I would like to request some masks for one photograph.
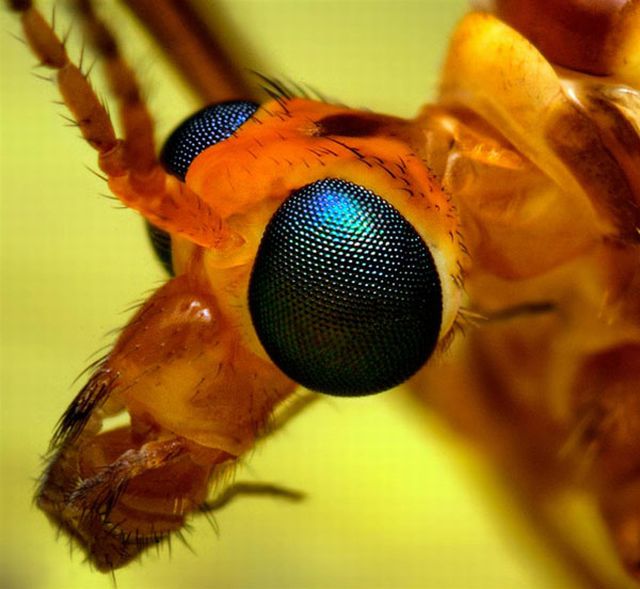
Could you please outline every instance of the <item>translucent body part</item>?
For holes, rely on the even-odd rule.
[[[563,494],[581,489],[599,506],[620,558],[631,575],[637,575],[640,561],[640,498],[637,479],[640,436],[637,408],[640,326],[639,222],[640,192],[637,173],[640,163],[640,93],[623,83],[628,77],[595,78],[553,68],[531,44],[501,22],[487,15],[470,15],[455,33],[443,75],[439,108],[426,107],[422,119],[428,134],[436,112],[449,112],[443,120],[455,147],[440,169],[444,182],[457,196],[464,234],[473,262],[465,281],[465,290],[477,309],[488,315],[535,300],[551,301],[555,310],[545,315],[528,314],[488,322],[455,344],[448,361],[427,370],[415,381],[416,394],[450,416],[460,429],[487,446],[539,525],[541,521],[552,543],[575,559],[573,534],[556,518]],[[597,560],[591,555],[578,565],[586,573]],[[502,68],[495,68],[493,55],[508,56]],[[478,146],[477,138],[484,137],[484,149]],[[634,57],[640,50],[636,44],[631,52]],[[595,585],[615,583],[601,580]]]

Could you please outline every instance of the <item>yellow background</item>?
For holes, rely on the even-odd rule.
[[[416,413],[399,390],[385,395],[353,400],[325,400],[257,449],[237,478],[275,482],[308,492],[308,498],[301,506],[263,499],[240,499],[218,515],[219,538],[205,520],[195,520],[189,538],[196,555],[176,541],[171,556],[165,548],[116,573],[118,588],[236,587],[523,588],[568,586],[549,557],[542,555],[503,511],[507,510],[484,467],[435,420]],[[77,551],[70,557],[68,545],[31,504],[34,482],[54,424],[79,387],[72,383],[94,352],[111,340],[105,333],[127,321],[126,308],[161,283],[164,276],[150,253],[139,218],[98,195],[107,189],[86,167],[95,167],[94,154],[61,117],[54,86],[32,76],[34,60],[25,47],[10,35],[20,33],[15,19],[4,10],[1,29],[1,277],[1,417],[2,453],[0,575],[1,587],[68,588],[113,588],[112,579],[91,570]],[[267,74],[304,82],[349,105],[409,116],[435,91],[438,70],[452,26],[465,9],[461,1],[403,2],[274,1],[225,2],[227,42],[239,42],[250,65]],[[162,139],[195,105],[133,24],[110,2],[103,2],[143,83]],[[58,30],[66,30],[70,16],[63,10],[58,13]],[[78,56],[78,26],[72,28],[72,52]]]

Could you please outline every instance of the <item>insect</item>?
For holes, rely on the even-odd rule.
[[[470,190],[472,194],[475,186],[465,186],[464,181],[466,178],[473,177],[474,173],[478,171],[472,166],[495,165],[499,172],[507,174],[506,179],[510,181],[513,181],[513,176],[509,176],[509,174],[515,174],[516,179],[518,176],[516,172],[521,171],[524,169],[528,172],[532,171],[526,167],[522,156],[518,161],[518,152],[512,148],[509,144],[505,142],[503,138],[495,136],[480,125],[480,129],[484,134],[479,137],[483,140],[478,142],[478,136],[472,134],[468,137],[464,136],[468,129],[463,125],[457,129],[461,129],[466,132],[459,136],[452,135],[457,139],[460,151],[459,157],[456,161],[456,163],[461,165],[462,167],[453,168],[446,173],[449,173],[448,181],[452,184],[459,180],[464,183],[459,187],[456,185],[457,190],[454,192],[457,194],[463,194],[465,190]],[[490,314],[499,315],[501,312],[508,316],[503,309],[510,309],[510,313],[519,321],[524,319],[524,321],[540,321],[540,315],[544,316],[542,320],[543,322],[551,318],[552,321],[557,319],[558,315],[556,307],[558,306],[558,301],[554,299],[554,297],[550,295],[544,298],[539,298],[542,291],[538,288],[531,291],[535,294],[523,298],[519,295],[510,299],[510,297],[506,296],[504,301],[489,298],[485,304],[486,308],[479,307],[490,315]],[[385,127],[391,132],[392,136],[402,138],[408,141],[406,136],[408,132],[403,126],[401,122],[394,119],[367,119],[367,116],[361,115],[353,119],[349,119],[348,116],[339,110],[336,112],[330,110],[322,114],[321,118],[317,119],[315,124],[325,130],[326,135],[322,135],[322,133],[318,132],[318,136],[323,137],[327,136],[331,137],[335,134],[342,136],[340,132],[345,135],[351,137],[358,137],[362,136],[366,137],[371,134],[371,125],[374,124],[370,121],[375,121],[375,124]],[[448,229],[443,235],[449,235],[453,245],[451,246],[453,252],[452,257],[453,262],[452,265],[457,269],[453,272],[448,273],[452,275],[451,280],[453,284],[457,286],[461,279],[465,264],[470,263],[464,259],[465,250],[466,246],[460,241],[456,231],[455,220],[449,222],[453,224],[447,227],[446,227],[447,219],[454,218],[453,209],[447,209],[447,207],[451,205],[445,197],[444,200],[439,200],[437,194],[438,194],[437,185],[434,189],[436,192],[435,201],[433,201],[433,210],[443,209],[448,213],[452,213],[449,215],[445,214],[443,218],[441,219],[442,223],[438,222],[436,225],[443,225]],[[84,434],[72,430],[78,422],[81,426],[85,426],[77,413],[80,405],[76,404],[74,409],[75,413],[67,414],[67,434],[71,434],[71,437],[67,438],[69,440],[67,443],[72,445],[77,442],[78,438],[73,438],[77,434],[81,436]],[[432,112],[427,111],[423,120],[423,121],[427,121],[426,128],[430,132],[434,132],[431,136],[432,139],[438,139],[438,129],[433,129],[429,128],[428,120],[427,116],[432,116],[439,124],[443,121],[443,127],[448,127],[458,120],[454,117],[452,119],[450,114],[445,112],[443,117],[437,118],[440,113],[431,111]],[[508,323],[512,320],[508,317],[505,319],[506,323],[500,321],[498,316],[498,319],[495,324],[497,325],[498,336],[492,334],[492,328],[484,329],[477,333],[488,333],[488,337],[508,337],[512,334],[513,327],[511,323]],[[411,190],[412,180],[415,180],[413,174],[419,174],[419,172],[414,172],[410,169],[406,176],[402,176],[403,172],[402,168],[406,166],[405,161],[405,157],[409,159],[410,154],[408,154],[404,157],[394,162],[398,164],[400,169],[395,172],[396,176],[404,177],[408,183],[406,186],[407,190]],[[507,276],[511,273],[517,273],[517,269],[510,265],[510,261],[507,254],[507,256],[498,257],[497,267],[498,265],[501,269],[493,271]],[[549,264],[553,264],[553,255],[568,255],[565,250],[559,253],[550,251],[547,257],[541,256],[537,251],[535,256],[529,261],[535,269],[535,263],[544,265],[545,263]],[[621,216],[625,221],[631,219],[631,225],[632,229],[630,235],[632,235],[634,227],[632,199],[623,199],[622,204],[623,214]],[[94,396],[99,394],[95,392],[96,388],[98,391],[108,389],[111,384],[109,380],[104,380],[101,378],[93,381],[93,388],[89,388],[89,398],[93,400]],[[449,65],[448,71],[452,73],[452,81],[450,78],[449,82],[452,88],[451,93],[455,98],[455,91],[457,82],[453,74],[458,71],[457,65],[464,65],[466,59],[470,61],[470,56],[468,55],[458,64],[454,63]],[[472,255],[471,257],[476,259],[482,259],[482,255],[486,257],[485,263],[493,262],[493,257],[496,253],[489,248],[489,249],[483,253],[483,250],[478,247],[472,251],[476,256]],[[474,144],[474,149],[479,145],[487,148],[486,154],[483,154],[481,149],[479,154],[474,151],[465,151],[465,141],[477,141]],[[626,237],[616,244],[618,248],[621,248],[630,247],[629,255],[632,260],[637,251],[632,248],[636,246],[632,246],[625,245],[632,238],[627,235]],[[454,323],[452,319],[456,314],[456,310],[445,309],[444,316],[444,323],[448,328]],[[380,155],[375,155],[379,160],[375,160],[379,165],[379,169],[375,170],[380,174],[387,174],[391,171],[385,168],[385,158]],[[440,373],[440,379],[452,378],[447,372],[447,367],[445,363],[443,366],[437,368],[435,373]],[[294,102],[289,103],[285,102],[283,105],[276,101],[275,108],[276,104],[284,110],[279,111],[284,119],[287,114],[286,107],[293,108]],[[455,287],[450,282],[448,287],[446,285],[442,288],[449,288],[454,295],[453,297],[444,297],[447,301],[451,302],[455,308]],[[501,290],[506,288],[504,284],[500,283],[500,288],[498,289],[498,285],[495,285],[484,292],[496,293],[496,291],[500,292]],[[113,491],[114,485],[104,485],[98,481],[97,484],[98,490],[104,490],[106,487]],[[314,382],[307,383],[315,388],[319,388],[334,385],[328,385],[325,383],[318,384]],[[581,248],[586,247],[584,244],[580,243],[579,244],[571,243],[566,247],[576,247],[582,252]],[[446,248],[443,241],[439,241],[435,249],[444,251]],[[64,460],[57,463],[63,465],[62,479],[68,479],[72,477],[64,472]],[[262,293],[260,283],[252,283],[259,294]],[[256,114],[254,118],[248,119],[252,121],[260,121],[258,124],[266,124],[265,121],[261,121]],[[527,269],[527,272],[536,272],[528,263],[522,267]],[[633,274],[631,274],[631,284],[622,285],[629,289],[634,287],[633,278]],[[477,370],[472,361],[468,361],[466,365],[470,367],[471,370]],[[291,118],[294,119],[299,115],[303,114],[307,115],[305,111],[298,112],[296,111]],[[630,361],[626,361],[632,371],[634,365],[633,358],[633,354]],[[357,164],[368,168],[367,163],[372,164],[372,162],[363,161]],[[472,120],[468,127],[473,131],[477,131],[474,126],[474,121]],[[526,195],[526,190],[533,190],[525,184],[521,189]],[[437,154],[440,147],[436,142],[433,153]],[[45,497],[50,499],[52,503],[56,503],[56,498],[50,496],[47,497],[45,492]],[[544,181],[541,188],[537,183],[534,188],[544,191]],[[452,380],[452,384],[449,388],[455,391],[456,388],[455,381]],[[295,372],[296,367],[287,366],[287,371],[291,371]],[[442,403],[445,413],[447,410],[446,398]],[[551,231],[553,236],[553,230],[558,228],[551,227],[547,227],[545,222],[545,228]],[[520,51],[525,51],[525,46],[518,46],[516,42],[516,46]],[[316,195],[313,192],[309,197],[313,203]],[[579,219],[573,218],[572,220],[576,225],[580,225]],[[51,474],[48,480],[48,489],[51,490]],[[341,147],[344,149],[353,148],[353,144]],[[163,218],[157,217],[153,219],[157,222],[161,222]],[[193,448],[189,448],[189,451],[194,455],[197,454]],[[498,305],[497,310],[490,308],[492,304]],[[110,503],[102,498],[98,501],[101,503]],[[117,564],[118,563],[106,562],[107,568],[113,564]],[[329,152],[319,155],[331,156],[334,155]],[[539,177],[534,178],[534,182],[542,182]],[[455,419],[458,415],[454,409],[453,412],[453,418]],[[91,490],[83,489],[83,493],[89,494]],[[444,170],[440,170],[440,174],[443,178],[445,174]],[[364,196],[360,193],[357,198],[370,198]],[[140,544],[137,543],[133,545],[138,548],[143,541],[140,540]],[[341,126],[337,132],[334,128],[335,125]],[[86,440],[83,440],[83,444],[78,444],[78,447],[82,446],[86,444]],[[172,453],[175,449],[171,446],[168,451]],[[631,113],[633,116],[633,103],[631,103]],[[522,177],[529,177],[529,173],[525,174],[522,174]],[[401,207],[401,203],[396,203],[396,208]],[[481,295],[476,295],[478,300],[482,300]],[[239,131],[238,133],[238,141],[242,137]],[[366,391],[358,390],[357,393],[365,392],[369,392],[368,389]],[[631,334],[629,337],[633,338],[633,329],[631,329]],[[107,470],[101,471],[97,474],[104,474]],[[369,127],[363,122],[364,121],[369,121]],[[555,292],[553,288],[549,287],[552,294]],[[500,331],[505,329],[506,333],[506,336]],[[494,349],[499,349],[497,341]],[[358,157],[359,153],[350,152]],[[478,157],[469,157],[475,153]],[[471,225],[467,219],[467,228]],[[426,387],[417,387],[424,391]],[[146,495],[146,491],[143,489],[142,495]],[[463,167],[472,165],[471,169]],[[447,332],[447,328],[444,328],[443,334]],[[280,354],[280,351],[277,351],[272,354]],[[365,126],[370,131],[364,131]],[[480,284],[482,284],[482,279],[478,279]],[[458,366],[465,366],[464,362],[463,364],[458,364]],[[92,466],[88,465],[86,466],[91,470]],[[447,387],[443,387],[443,394]],[[313,113],[313,116],[321,116],[314,113]],[[624,293],[629,292],[628,290],[623,290]],[[171,459],[176,458],[170,454]],[[256,295],[258,299],[263,297]],[[129,493],[133,490],[129,487]],[[88,522],[92,525],[96,522]],[[499,174],[497,179],[501,180]],[[112,444],[108,444],[104,447],[110,446]],[[54,471],[56,462],[54,460]],[[430,161],[436,161],[431,159],[427,158]],[[321,125],[318,121],[323,121]],[[319,187],[324,189],[324,185]],[[508,190],[512,190],[511,185]],[[437,261],[442,264],[442,260]],[[116,448],[118,444],[113,444]],[[126,494],[127,490],[122,491]],[[464,117],[459,117],[463,120],[464,120]],[[477,240],[481,243],[482,243],[482,240]],[[516,249],[519,247],[516,243]],[[393,384],[392,382],[384,384]],[[462,169],[462,173],[458,171]],[[393,173],[391,173],[391,177],[393,177]],[[521,264],[520,260],[517,264]],[[538,312],[542,310],[542,314]],[[61,448],[65,448],[64,444]],[[56,478],[54,474],[52,478]],[[621,261],[624,258],[620,257]],[[85,520],[85,525],[88,520]],[[588,234],[585,239],[589,237]],[[65,446],[68,448],[72,446]],[[92,451],[90,447],[89,452]],[[75,525],[76,521],[72,523]],[[371,174],[375,175],[375,172]],[[554,237],[558,237],[556,234]],[[537,322],[535,325],[539,325]],[[108,440],[108,438],[102,438]],[[55,485],[53,487],[55,491]],[[104,543],[102,547],[104,549]],[[101,564],[104,566],[104,562]],[[535,219],[535,214],[533,218]],[[102,374],[104,377],[104,372]],[[77,515],[73,517],[78,517]]]

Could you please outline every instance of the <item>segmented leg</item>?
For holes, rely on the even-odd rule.
[[[89,2],[80,3],[91,39],[105,63],[109,85],[117,101],[124,135],[123,139],[117,139],[109,114],[80,68],[70,60],[64,44],[41,14],[29,0],[10,0],[10,7],[21,14],[23,30],[27,41],[42,65],[53,70],[60,93],[87,142],[97,151],[100,169],[106,174],[111,190],[125,205],[138,211],[153,224],[171,233],[183,236],[195,243],[208,247],[219,245],[229,237],[221,230],[219,217],[209,206],[183,184],[166,174],[157,160],[153,135],[153,123],[142,97],[134,74],[121,56],[115,39],[93,11]]]

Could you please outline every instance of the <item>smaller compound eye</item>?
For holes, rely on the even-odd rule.
[[[168,138],[160,155],[160,160],[165,169],[171,174],[183,181],[192,162],[198,155],[208,147],[228,138],[242,126],[259,108],[258,104],[247,101],[230,101],[208,106],[188,118],[179,125]]]

